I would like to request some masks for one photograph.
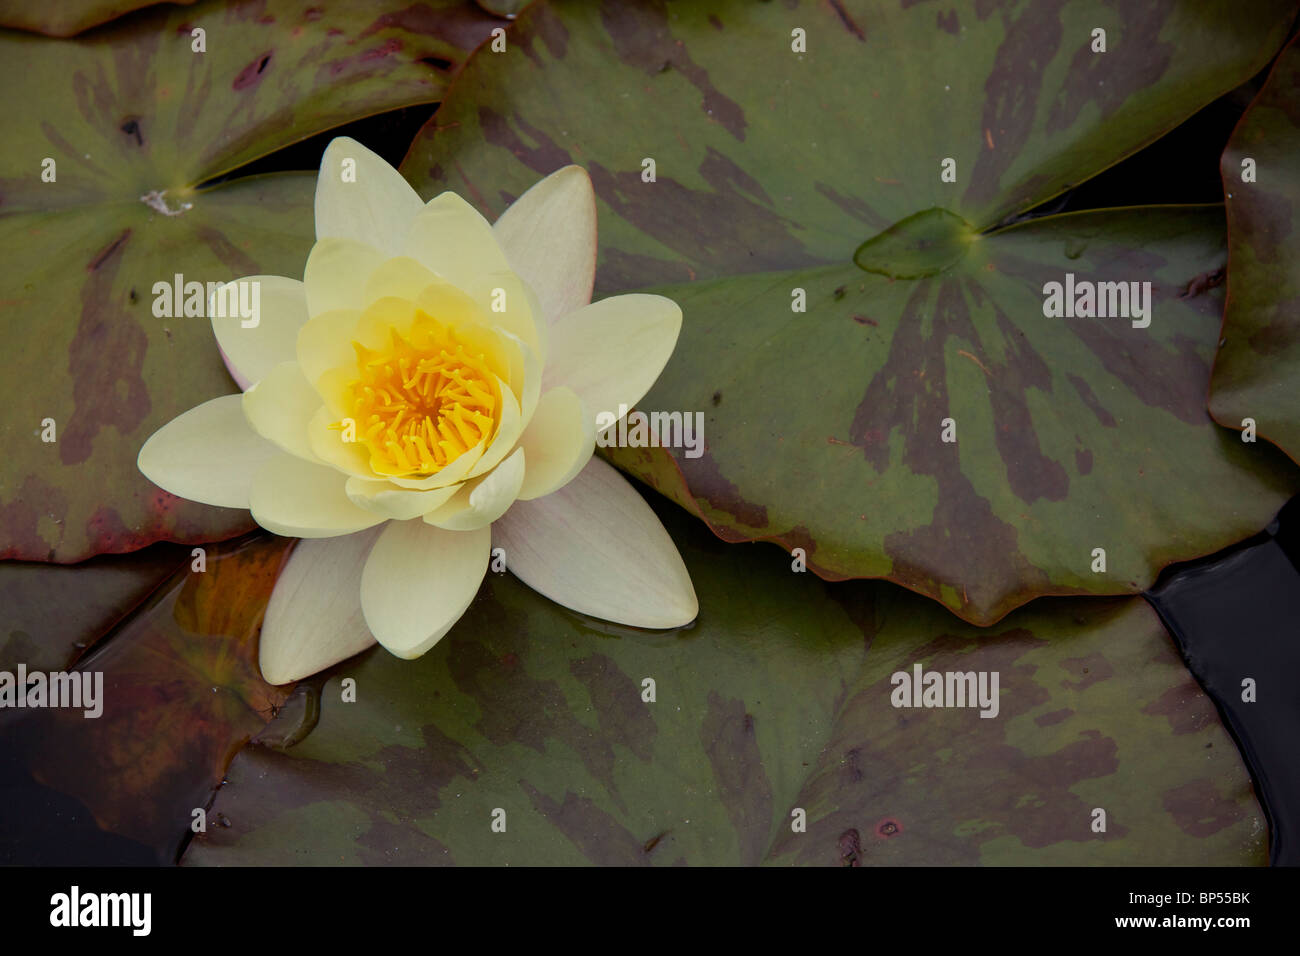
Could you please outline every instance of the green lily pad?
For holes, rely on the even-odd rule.
[[[275,735],[300,742],[251,744],[236,757],[212,808],[230,824],[194,838],[182,862],[190,865],[435,864],[728,864],[845,862],[842,835],[857,830],[860,863],[1023,863],[1264,864],[1264,823],[1239,756],[1150,609],[1142,600],[1039,602],[990,633],[960,623],[932,603],[881,582],[825,584],[770,549],[730,548],[665,502],[658,509],[681,548],[700,599],[701,616],[692,628],[661,634],[603,624],[557,607],[505,574],[490,578],[464,618],[431,652],[414,662],[373,651],[334,668],[319,693],[318,723]],[[894,709],[891,671],[999,671],[999,714],[987,720],[975,709]],[[1092,831],[1095,807],[1106,810],[1107,832]],[[794,810],[806,811],[807,832],[793,833]]]
[[[1220,347],[1211,382],[1210,411],[1221,424],[1242,431],[1253,421],[1255,432],[1282,448],[1293,460],[1300,461],[1300,238],[1295,227],[1300,209],[1300,49],[1294,41],[1279,57],[1266,83],[1236,129],[1224,153],[1221,165],[1227,204],[1229,244],[1228,298]]]
[[[728,541],[767,539],[805,551],[811,569],[829,579],[880,575],[935,598],[969,621],[987,624],[1040,593],[1136,593],[1168,562],[1211,552],[1260,528],[1300,482],[1276,456],[1235,447],[1214,429],[1203,402],[1222,304],[1221,291],[1198,291],[1225,262],[1221,212],[1171,209],[1109,211],[991,232],[993,226],[1115,163],[1257,71],[1283,40],[1296,4],[1164,3],[1123,14],[1109,3],[844,4],[534,4],[518,20],[508,52],[474,59],[409,153],[402,169],[425,195],[456,188],[494,215],[538,176],[571,161],[588,167],[598,196],[600,243],[597,295],[647,286],[679,300],[686,315],[677,350],[642,409],[705,413],[704,449],[611,449],[610,459],[690,509]],[[1070,274],[1089,281],[1152,281],[1154,320],[1143,329],[1124,318],[1048,318],[1043,287]],[[1106,30],[1106,52],[1093,52],[1094,29]],[[1094,548],[1106,549],[1106,571],[1094,571]],[[945,419],[954,421],[956,443],[943,442]]]
[[[61,0],[57,3],[33,3],[28,0],[0,0],[0,26],[26,30],[57,37],[68,37],[131,12],[154,4],[158,0]],[[195,0],[172,0],[178,4],[190,4]]]
[[[843,266],[706,281],[658,289],[678,301],[690,319],[668,370],[642,402],[644,408],[703,409],[707,453],[691,459],[684,450],[610,449],[612,460],[655,485],[730,539],[767,538],[804,551],[812,568],[827,576],[882,576],[936,599],[967,620],[986,625],[1041,593],[1122,594],[1146,589],[1166,563],[1218,550],[1262,528],[1300,485],[1297,469],[1268,445],[1246,445],[1214,425],[1203,406],[1222,310],[1222,290],[1188,291],[1224,262],[1221,207],[1186,207],[1076,214],[1035,220],[976,239],[959,263],[931,279],[901,283]],[[1136,278],[1151,282],[1150,326],[1136,329],[1129,318],[1046,318],[1042,288],[1069,275],[1078,283]],[[808,314],[790,315],[790,289],[806,290]],[[783,356],[778,389],[756,365]],[[658,452],[668,467],[643,462]]]
[[[293,688],[268,686],[261,678],[257,663],[257,640],[264,611],[290,541],[263,535],[251,540],[208,547],[203,572],[186,565],[149,598],[120,621],[109,638],[77,664],[77,671],[103,674],[101,715],[88,720],[81,709],[4,710],[6,740],[16,747],[21,765],[40,784],[77,799],[89,809],[100,828],[157,849],[161,861],[173,860],[190,826],[194,809],[205,807],[230,760],[242,744],[265,726]],[[30,671],[38,669],[34,661],[25,661]]]
[[[0,248],[7,261],[0,288],[9,372],[0,386],[7,463],[0,489],[0,557],[71,562],[100,552],[132,550],[159,539],[203,542],[251,528],[248,513],[183,502],[153,487],[136,469],[136,453],[152,432],[193,405],[233,390],[206,319],[192,315],[157,316],[155,283],[224,281],[250,274],[300,275],[313,237],[313,174],[282,174],[203,184],[277,148],[360,116],[440,98],[449,76],[498,21],[465,0],[406,8],[399,4],[307,7],[284,0],[261,3],[210,4],[142,12],[75,41],[10,33],[0,35],[0,80],[9,95],[3,128],[8,147],[0,159]],[[192,29],[203,28],[205,52],[195,52]],[[43,441],[47,419],[54,422],[53,442]]]

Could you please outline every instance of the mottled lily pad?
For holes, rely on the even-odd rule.
[[[104,555],[73,566],[11,561],[0,563],[0,670],[12,671],[20,661],[33,670],[60,670],[72,665],[107,632],[148,598],[166,579],[193,560],[190,547],[159,543],[128,555]]]
[[[100,829],[154,848],[161,863],[173,859],[191,826],[193,810],[206,806],[227,765],[243,743],[265,726],[292,688],[270,686],[261,679],[257,663],[257,640],[262,617],[290,541],[263,535],[252,540],[208,547],[201,572],[188,563],[141,605],[119,621],[112,634],[76,665],[79,673],[102,674],[102,714],[88,719],[82,709],[4,710],[4,743],[16,749],[17,762],[38,784],[75,798],[88,807]],[[39,661],[23,660],[30,671],[39,669]]]
[[[361,116],[440,98],[449,77],[498,21],[465,0],[407,7],[397,3],[305,6],[283,0],[161,8],[133,15],[73,41],[10,33],[0,35],[0,81],[8,95],[2,132],[8,145],[0,161],[0,249],[5,255],[0,301],[9,370],[0,386],[7,468],[0,483],[0,557],[72,562],[100,552],[131,550],[160,539],[201,542],[250,528],[248,513],[183,502],[156,488],[136,470],[136,454],[147,437],[179,412],[233,389],[205,318],[155,314],[155,283],[222,281],[250,274],[300,275],[313,235],[313,174],[283,174],[203,184],[283,145]],[[43,441],[47,419],[53,421],[55,442]],[[203,29],[204,52],[196,52],[195,29]]]
[[[1254,432],[1281,447],[1293,460],[1300,461],[1300,236],[1295,228],[1300,212],[1300,49],[1294,41],[1280,56],[1262,91],[1248,109],[1225,150],[1221,164],[1228,215],[1229,252],[1228,291],[1222,338],[1211,383],[1210,410],[1221,424],[1240,431],[1254,425]]]
[[[1136,593],[1169,561],[1206,554],[1260,528],[1300,482],[1276,455],[1240,449],[1216,430],[1203,406],[1223,298],[1210,279],[1225,265],[1222,212],[1170,208],[1076,216],[995,232],[997,225],[1118,162],[1261,68],[1285,38],[1295,3],[1161,2],[1128,9],[1090,0],[1008,3],[609,3],[535,4],[520,16],[508,52],[474,59],[406,158],[403,172],[427,195],[453,187],[494,215],[538,176],[571,161],[588,167],[598,195],[601,235],[597,295],[648,285],[679,300],[686,314],[678,350],[642,409],[705,413],[705,450],[698,458],[679,448],[620,449],[611,459],[683,504],[729,541],[768,539],[802,551],[822,577],[884,576],[937,599],[968,620],[986,625],[1039,593]],[[1048,318],[1043,287],[1070,274],[1090,282],[1152,282],[1154,319],[1144,328],[1126,318]]]
[[[1149,607],[1140,599],[1040,602],[988,632],[962,624],[933,603],[881,582],[825,584],[773,550],[727,546],[665,502],[658,508],[680,546],[700,597],[701,617],[693,628],[660,634],[602,624],[550,604],[507,575],[492,575],[462,622],[425,657],[411,663],[374,651],[336,667],[319,693],[319,723],[240,751],[212,808],[229,824],[194,839],[182,862],[193,865],[518,864],[994,863],[1263,864],[1264,823],[1237,753]],[[926,670],[999,671],[999,714],[983,719],[977,709],[894,708],[891,675],[919,664]],[[1095,808],[1106,810],[1106,832],[1094,832]],[[806,811],[807,832],[793,832],[797,808]]]
[[[131,12],[154,4],[158,0],[60,0],[56,3],[36,3],[31,0],[0,0],[0,26],[26,30],[57,37],[68,37]],[[178,4],[190,4],[195,0],[172,0]]]

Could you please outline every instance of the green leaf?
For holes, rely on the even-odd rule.
[[[192,821],[191,811],[207,804],[228,763],[245,740],[262,729],[292,688],[267,685],[257,667],[257,640],[264,611],[290,541],[263,535],[251,540],[208,547],[205,571],[194,571],[188,563],[146,601],[119,622],[110,637],[78,664],[78,671],[103,674],[102,715],[88,720],[81,709],[4,710],[6,739],[12,741],[26,770],[40,784],[76,798],[88,807],[100,828],[156,848],[162,861],[173,860]],[[77,611],[60,608],[60,620],[74,621],[93,610],[88,604]],[[30,670],[38,669],[34,661],[24,660]],[[90,571],[73,570],[88,580]]]
[[[1223,265],[1222,209],[1186,207],[1074,214],[1031,221],[976,239],[962,261],[932,279],[907,284],[864,274],[848,265],[662,287],[690,317],[669,367],[640,405],[644,408],[703,409],[708,452],[695,459],[675,449],[667,467],[647,469],[653,483],[729,538],[772,538],[787,548],[802,547],[818,573],[888,578],[940,601],[965,619],[987,625],[1040,593],[1120,594],[1141,591],[1173,560],[1213,552],[1262,528],[1300,485],[1298,472],[1268,445],[1245,445],[1215,426],[1203,407],[1222,306],[1221,289],[1188,295],[1188,286]],[[1043,286],[1070,273],[1082,281],[1151,280],[1150,326],[1136,329],[1128,318],[1046,318]],[[612,461],[639,475],[646,459],[664,449],[609,449]],[[806,290],[808,314],[790,314],[791,288]],[[1106,550],[1105,571],[1095,571],[1096,548]],[[948,419],[956,442],[943,441]]]
[[[1236,129],[1222,157],[1221,165],[1227,199],[1229,246],[1228,294],[1222,339],[1211,382],[1210,411],[1221,424],[1239,430],[1247,427],[1246,418],[1253,419],[1257,432],[1283,449],[1292,459],[1300,462],[1300,236],[1296,228],[1300,205],[1300,49],[1294,40],[1278,59],[1266,83]],[[1249,166],[1253,171],[1250,182],[1245,181]]]
[[[68,37],[131,12],[154,4],[158,0],[61,0],[57,3],[34,3],[29,0],[0,0],[0,26],[26,30],[57,37]],[[178,4],[190,4],[195,0],[171,0]]]
[[[251,528],[248,513],[183,502],[154,488],[136,469],[136,454],[148,436],[176,415],[210,398],[233,391],[206,318],[155,316],[155,283],[223,281],[252,274],[300,276],[313,236],[313,174],[282,174],[201,185],[270,151],[353,118],[439,98],[449,73],[497,22],[465,1],[408,7],[356,3],[307,9],[286,0],[263,3],[208,4],[143,12],[75,41],[0,34],[0,82],[10,95],[2,130],[9,147],[0,158],[0,249],[7,261],[0,288],[9,372],[0,385],[8,460],[0,494],[0,557],[71,561],[104,551],[132,550],[159,539],[203,542]],[[206,52],[193,52],[192,26],[204,28]],[[57,442],[41,439],[45,419],[55,420]],[[42,181],[47,159],[53,161],[53,182]]]
[[[703,610],[694,627],[670,633],[639,631],[594,621],[549,603],[506,574],[492,575],[468,613],[434,649],[417,661],[402,661],[377,648],[332,670],[319,693],[319,723],[296,720],[238,754],[213,807],[231,823],[195,838],[183,862],[195,865],[432,864],[753,864],[766,861],[841,864],[841,833],[859,830],[863,862],[1262,864],[1264,824],[1242,766],[1209,701],[1190,678],[1152,611],[1141,600],[1039,603],[989,633],[958,623],[938,606],[878,581],[827,585],[770,550],[729,548],[665,502],[659,508],[689,567]],[[1001,713],[986,720],[975,710],[894,709],[890,674],[919,662],[927,669],[999,671]],[[1091,832],[1093,807],[1107,810],[1108,832]],[[791,832],[793,809],[807,810],[808,833]],[[490,828],[496,809],[505,810],[506,832]],[[344,701],[344,680],[354,681],[355,701]],[[885,820],[902,832],[875,837]],[[654,680],[654,702],[644,700],[647,678]]]
[[[988,624],[1039,593],[1135,593],[1166,563],[1211,552],[1263,526],[1298,483],[1275,455],[1244,451],[1216,432],[1203,406],[1222,297],[1188,294],[1190,285],[1224,265],[1221,213],[1172,209],[1100,213],[991,233],[989,228],[1115,163],[1257,71],[1284,39],[1295,3],[1164,3],[1122,12],[1106,2],[1053,3],[862,3],[536,4],[520,15],[506,53],[473,59],[408,155],[402,169],[426,196],[452,187],[495,215],[541,175],[572,161],[588,168],[598,196],[600,248],[597,295],[650,286],[681,302],[685,320],[676,352],[642,409],[705,412],[705,449],[619,449],[610,459],[683,504],[729,541],[766,539],[806,550],[812,570],[828,578],[883,576],[938,599],[968,620]],[[1126,319],[1047,319],[1042,286],[1073,272],[1092,281],[1152,281],[1155,313],[1149,328],[1132,328]],[[1107,53],[1092,52],[1093,28],[1107,30]],[[1091,571],[1096,547],[1107,549],[1107,572]],[[943,421],[955,420],[957,443],[941,442]],[[804,30],[807,53],[792,52],[793,30]],[[808,312],[791,311],[804,289]],[[941,176],[954,159],[956,183]]]

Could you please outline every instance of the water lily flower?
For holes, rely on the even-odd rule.
[[[593,456],[598,412],[635,405],[657,378],[674,348],[682,320],[679,306],[660,295],[628,294],[590,302],[596,257],[596,212],[590,179],[577,165],[555,171],[519,197],[493,225],[452,191],[425,203],[393,167],[352,139],[337,138],[325,150],[315,196],[316,238],[301,281],[277,276],[246,277],[260,286],[260,314],[255,325],[210,303],[215,340],[243,394],[219,397],[185,412],[151,436],[139,452],[138,467],[155,484],[180,497],[216,506],[248,509],[263,528],[300,539],[276,584],[263,624],[259,664],[267,681],[280,684],[315,673],[378,642],[399,657],[414,658],[428,651],[469,608],[497,547],[517,578],[561,605],[610,621],[648,628],[680,627],[697,616],[698,600],[675,546],[647,504],[611,466]]]

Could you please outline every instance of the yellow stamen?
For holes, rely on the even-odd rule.
[[[345,389],[345,400],[350,406],[350,417],[356,421],[357,440],[365,444],[375,473],[397,477],[424,477],[438,472],[470,448],[494,436],[501,414],[501,398],[490,360],[453,329],[420,312],[406,338],[393,331],[388,348],[373,351],[354,341],[358,377]],[[342,422],[330,426],[342,428]]]

